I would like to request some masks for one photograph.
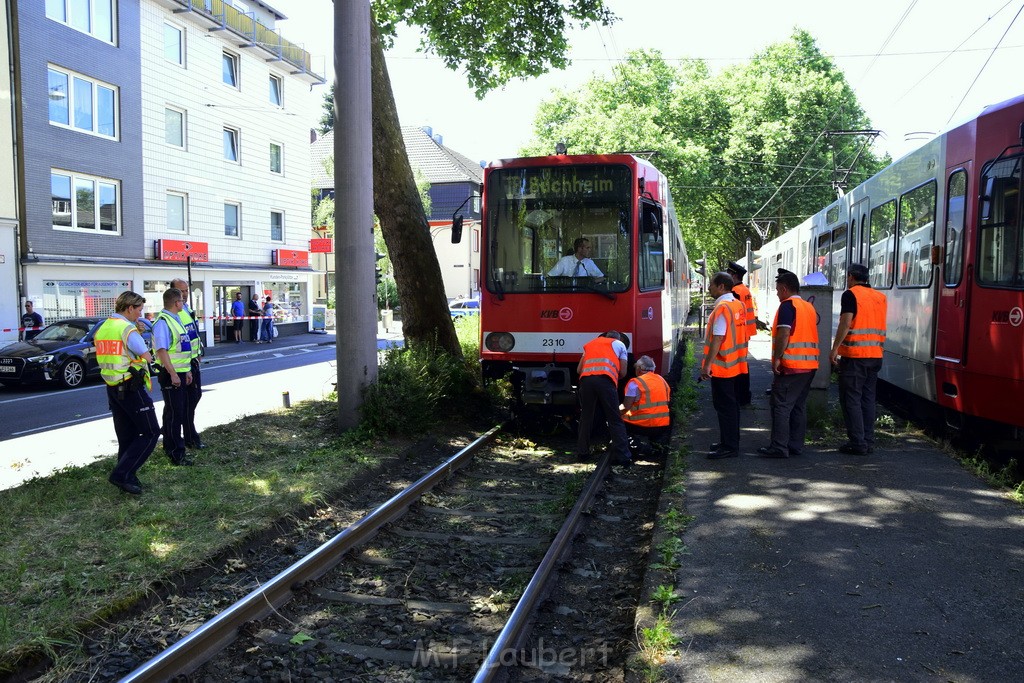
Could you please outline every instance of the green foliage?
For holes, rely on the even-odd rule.
[[[329,235],[333,235],[333,231],[335,222],[335,203],[333,198],[326,197],[315,203],[312,219],[312,226],[327,226],[330,231]]]
[[[651,597],[651,601],[660,604],[663,611],[669,609],[674,602],[681,599],[676,593],[674,587],[667,585],[659,585],[653,590]]]
[[[469,393],[474,387],[474,375],[463,361],[445,353],[434,345],[420,344],[401,349],[388,350],[379,368],[377,381],[367,388],[361,408],[362,426],[371,434],[414,434],[424,431],[446,416],[451,400]]]
[[[402,23],[422,28],[422,51],[436,53],[448,68],[464,72],[470,85],[479,97],[515,78],[538,76],[553,68],[561,69],[568,65],[566,32],[575,25],[584,28],[593,23],[609,25],[616,19],[601,0],[481,0],[453,3],[448,0],[372,0],[372,8],[383,38],[394,36],[397,26]]]
[[[400,305],[397,285],[394,279],[390,277],[385,277],[376,285],[377,302],[378,310],[394,309]]]
[[[877,171],[884,163],[862,147],[867,140],[853,136],[825,138],[824,131],[870,128],[870,123],[840,69],[818,49],[809,33],[797,29],[789,40],[768,46],[746,63],[728,68],[715,75],[702,60],[687,61],[678,69],[667,65],[658,51],[631,51],[609,78],[596,77],[574,92],[561,91],[540,105],[535,121],[535,138],[521,153],[547,155],[557,142],[565,142],[571,153],[605,153],[619,151],[654,150],[654,163],[666,174],[690,253],[708,253],[710,271],[718,268],[741,252],[746,239],[760,240],[749,221],[753,217],[774,220],[773,237],[834,200],[833,169],[854,166],[853,185]]]

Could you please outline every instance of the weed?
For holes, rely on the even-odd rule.
[[[657,618],[653,626],[642,628],[638,639],[644,680],[652,683],[661,679],[661,664],[669,652],[675,647],[678,642],[671,630],[671,620],[672,616],[662,612]]]
[[[659,585],[653,592],[651,596],[651,602],[660,603],[662,611],[667,611],[672,604],[681,598],[676,594],[673,586],[665,585]]]

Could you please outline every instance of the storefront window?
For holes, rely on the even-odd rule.
[[[143,311],[147,318],[151,312],[153,320],[163,308],[163,293],[170,288],[170,280],[145,280],[142,294],[146,299]],[[195,317],[198,327],[201,331],[205,329],[204,318],[205,312],[203,302],[203,283],[194,281],[191,284],[191,300],[187,302]]]
[[[45,322],[50,323],[63,318],[86,316],[107,316],[114,313],[116,299],[120,293],[131,289],[132,283],[127,281],[70,281],[48,280],[43,282],[43,299],[41,307],[36,301],[36,310],[42,314]]]
[[[264,297],[271,296],[274,304],[274,315],[276,323],[309,322],[307,284],[303,282],[263,282]]]

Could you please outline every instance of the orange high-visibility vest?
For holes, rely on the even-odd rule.
[[[819,363],[819,348],[817,326],[817,313],[812,304],[796,296],[788,299],[794,306],[796,313],[796,320],[790,331],[789,341],[780,362],[781,367],[788,369],[802,371],[810,371],[817,370]],[[777,310],[773,324],[773,336],[777,334],[778,316]]]
[[[705,357],[709,352],[713,336],[712,331],[717,318],[722,317],[727,321],[727,332],[718,353],[711,361],[710,376],[723,378],[734,377],[748,372],[747,359],[747,341],[745,319],[745,308],[742,302],[735,300],[719,303],[712,312],[708,321],[704,349]]]
[[[732,291],[735,297],[744,305],[745,313],[746,330],[748,339],[756,334],[756,311],[752,294],[749,288],[741,282],[733,286]]]
[[[604,375],[609,377],[617,386],[619,379],[620,360],[612,347],[614,340],[608,337],[599,337],[584,345],[583,366],[580,377],[595,375]]]
[[[639,394],[630,409],[623,417],[625,421],[632,425],[646,427],[657,427],[668,426],[670,422],[670,390],[666,381],[659,375],[653,372],[648,372],[630,380],[630,384],[635,383],[639,390]]]
[[[848,290],[854,295],[857,305],[857,311],[853,318],[850,329],[838,348],[838,354],[846,358],[882,358],[886,332],[887,299],[884,294],[866,285],[858,284]]]

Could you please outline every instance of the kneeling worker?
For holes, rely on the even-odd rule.
[[[619,411],[618,382],[625,376],[628,353],[619,333],[611,329],[583,346],[584,351],[577,368],[581,409],[577,449],[578,457],[587,458],[590,454],[590,440],[595,412],[599,404],[603,412],[612,438],[612,465],[628,465],[632,463],[624,424]]]
[[[656,366],[653,360],[649,356],[643,355],[635,361],[636,377],[630,379],[626,386],[623,406],[621,410],[631,448],[635,457],[644,447],[646,442],[658,456],[664,457],[668,453],[671,434],[671,412],[670,389],[665,379],[655,372]]]
[[[120,294],[115,303],[115,313],[98,328],[95,335],[96,357],[106,389],[118,442],[118,460],[109,478],[110,482],[127,493],[138,495],[142,493],[142,487],[136,475],[156,446],[160,432],[152,401],[147,392],[151,387],[150,374],[148,364],[152,359],[145,342],[135,326],[146,300],[135,292],[125,291]]]

